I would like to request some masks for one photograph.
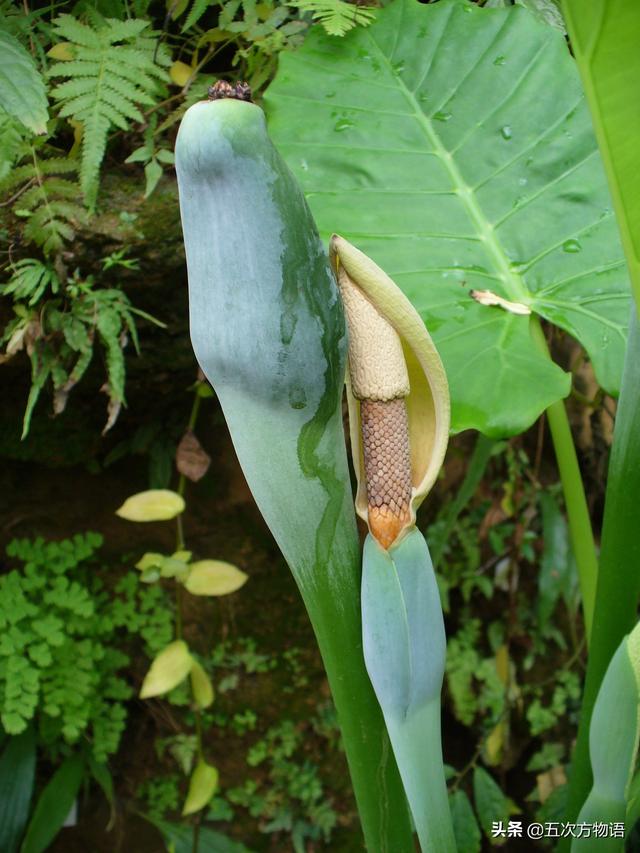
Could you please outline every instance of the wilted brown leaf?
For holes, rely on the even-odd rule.
[[[199,481],[207,472],[211,463],[211,458],[202,447],[199,441],[192,430],[187,430],[183,436],[178,446],[176,453],[176,466],[179,472],[195,483]]]

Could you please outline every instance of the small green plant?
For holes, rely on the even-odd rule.
[[[145,811],[151,819],[163,819],[167,813],[178,809],[181,795],[180,790],[181,776],[177,774],[172,774],[163,777],[150,779],[138,786],[136,794],[144,805]]]
[[[268,728],[265,735],[252,746],[247,754],[248,767],[264,767],[268,777],[263,781],[250,776],[241,786],[227,790],[226,797],[231,804],[247,809],[252,816],[258,819],[260,830],[268,834],[285,832],[289,834],[296,853],[304,853],[308,841],[323,841],[328,844],[337,822],[337,815],[330,800],[326,795],[318,773],[318,768],[307,759],[301,757],[305,737],[291,720],[284,720]]]
[[[213,666],[225,669],[241,669],[247,674],[264,674],[278,667],[278,661],[274,656],[258,651],[257,642],[253,637],[239,637],[234,641],[226,640],[216,645],[211,654],[211,661]]]
[[[157,129],[157,117],[153,115],[151,120],[145,129],[143,145],[133,151],[125,161],[127,163],[143,163],[145,176],[145,198],[149,197],[153,192],[163,174],[163,166],[174,166],[174,154],[170,149],[159,146],[156,139]]]
[[[108,592],[96,570],[97,554],[103,540],[98,533],[87,533],[59,542],[48,542],[40,538],[13,540],[7,548],[8,557],[23,563],[22,569],[14,568],[0,578],[0,719],[6,732],[14,736],[23,732],[30,721],[35,721],[43,743],[55,750],[59,741],[74,745],[82,740],[88,743],[96,760],[102,762],[116,751],[126,720],[126,701],[133,693],[121,674],[130,660],[123,650],[122,631],[130,644],[142,637],[147,650],[154,651],[165,642],[171,629],[171,615],[161,589],[138,589],[133,572],[128,573]]]
[[[96,761],[103,762],[116,751],[126,720],[126,701],[133,692],[120,673],[130,661],[115,641],[115,632],[130,627],[111,611],[99,581],[92,578],[96,562],[95,555],[103,540],[99,534],[89,533],[59,542],[46,542],[42,539],[13,541],[7,548],[8,557],[23,562],[22,569],[14,568],[0,579],[0,717],[4,730],[11,735],[19,735],[33,720],[45,745],[56,751],[60,742],[75,746],[86,741]]]
[[[22,850],[26,853],[43,850],[57,834],[74,802],[83,779],[95,780],[113,807],[113,782],[106,761],[116,753],[127,719],[127,702],[134,693],[124,674],[130,661],[128,652],[142,639],[147,652],[153,654],[170,637],[172,614],[162,590],[139,586],[134,572],[128,572],[110,587],[97,556],[103,537],[91,532],[57,542],[48,542],[41,538],[13,540],[6,549],[13,566],[0,580],[0,721],[7,738],[0,761],[0,788],[14,793],[0,819],[0,848],[10,850],[24,836]],[[38,756],[57,768],[40,791],[30,815],[30,804],[35,787],[35,767]]]

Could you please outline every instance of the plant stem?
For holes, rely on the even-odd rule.
[[[409,799],[422,853],[452,853],[456,850],[442,757],[441,736],[441,716],[440,701],[439,697],[427,703],[419,710],[400,721],[390,715],[386,717],[387,726]],[[415,796],[419,792],[419,799]]]
[[[176,583],[176,635],[177,639],[181,639],[182,635],[182,597],[183,589],[181,583]],[[187,430],[193,430],[197,422],[202,398],[198,392],[196,385],[196,390],[194,394],[194,398],[187,426]],[[176,551],[185,550],[184,531],[182,517],[180,513],[176,518]],[[184,474],[180,474],[176,491],[180,496],[184,496],[186,488],[186,478]]]
[[[442,554],[456,524],[458,517],[469,501],[473,497],[485,471],[495,444],[494,440],[478,433],[475,446],[462,484],[457,494],[441,514],[442,522],[442,527],[436,536],[430,533],[430,552],[434,566],[440,568]]]
[[[202,717],[200,709],[196,703],[194,710],[196,745],[196,751],[199,761],[203,761],[203,742]],[[181,583],[176,582],[176,614],[175,629],[177,638],[182,639],[182,621],[183,587]],[[194,398],[187,426],[187,432],[194,429],[198,419],[202,398],[198,392],[200,381],[195,386]],[[185,549],[184,531],[181,514],[176,517],[176,551]],[[192,853],[198,853],[200,829],[200,815],[198,815],[192,829]],[[176,490],[179,495],[184,496],[187,479],[181,472]],[[193,695],[193,687],[189,678],[190,691]]]
[[[583,483],[566,410],[563,401],[558,401],[548,407],[546,412],[563,490],[573,554],[577,564],[580,586],[587,644],[589,643],[592,629],[598,572],[598,563],[594,537]],[[549,350],[538,318],[532,315],[530,328],[533,338],[543,351],[550,357]]]
[[[589,731],[592,713],[601,683],[611,659],[624,635],[632,629],[637,619],[637,603],[640,596],[640,540],[638,536],[638,496],[640,489],[640,334],[635,308],[633,304],[629,339],[608,472],[602,535],[602,544],[592,643],[588,661],[577,742],[572,760],[566,820],[574,820],[589,791],[592,780],[589,753]]]

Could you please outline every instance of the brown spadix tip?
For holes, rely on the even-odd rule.
[[[252,102],[252,95],[250,86],[246,82],[240,81],[233,84],[223,80],[217,80],[208,90],[208,100],[213,101],[223,99],[233,99]]]

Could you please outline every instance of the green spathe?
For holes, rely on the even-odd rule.
[[[363,557],[362,610],[364,651],[367,670],[383,712],[400,772],[411,808],[423,852],[446,853],[455,849],[442,762],[440,718],[440,696],[445,664],[446,642],[440,597],[426,542],[420,531],[415,528],[386,552],[369,533],[365,542]]]
[[[411,850],[411,836],[402,789],[388,746],[388,740],[362,659],[359,599],[359,553],[340,410],[345,364],[345,326],[337,290],[312,218],[296,182],[268,138],[262,110],[247,102],[221,100],[193,105],[183,118],[176,145],[176,166],[188,270],[191,336],[197,358],[219,397],[241,465],[257,503],[297,581],[316,633],[338,712],[368,848],[376,852],[401,853]]]

